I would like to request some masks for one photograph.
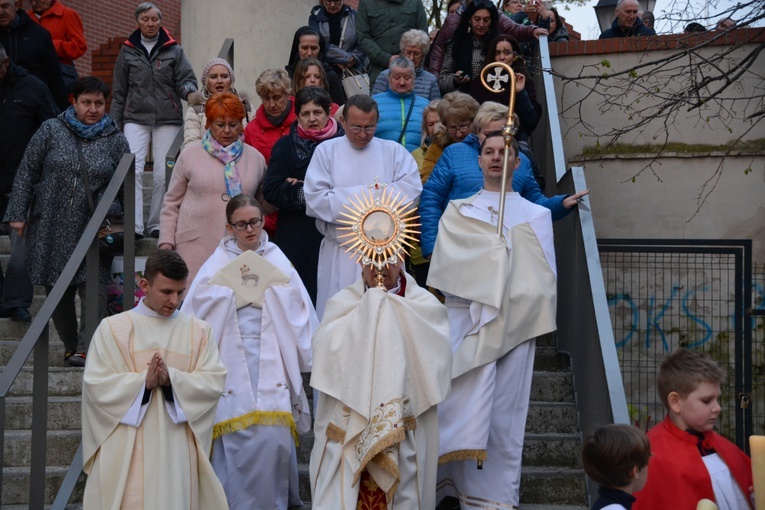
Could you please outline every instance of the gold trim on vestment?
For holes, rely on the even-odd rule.
[[[438,460],[438,465],[445,464],[451,462],[471,460],[483,461],[487,460],[487,451],[484,449],[465,449],[461,450],[458,450],[441,455]]]
[[[327,426],[326,433],[326,437],[330,440],[342,445],[345,443],[345,437],[346,431],[342,429],[330,421]]]
[[[293,417],[290,412],[280,411],[256,411],[215,424],[213,430],[213,441],[221,436],[239,431],[244,430],[254,425],[261,426],[282,426],[289,427],[296,446],[298,446],[298,435],[296,425]]]

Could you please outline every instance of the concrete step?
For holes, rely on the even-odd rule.
[[[63,345],[59,340],[56,333],[56,339],[49,338],[49,349],[48,362],[49,366],[62,367],[66,366],[64,359],[65,349]],[[0,340],[0,366],[6,366],[20,344],[19,340]],[[31,354],[27,361],[27,365],[32,365],[34,358],[34,354]],[[55,329],[50,323],[49,334],[53,333]]]
[[[564,468],[582,468],[580,453],[581,449],[579,433],[566,434],[554,433],[544,434],[526,433],[524,441],[522,466],[527,467],[537,467],[556,466]]]
[[[47,428],[50,430],[62,430],[79,431],[81,427],[81,398],[78,394],[74,396],[54,397],[48,397]],[[32,421],[32,396],[10,397],[6,400],[5,423],[5,430],[21,430],[30,428]]]
[[[520,501],[526,504],[587,505],[585,482],[585,476],[582,470],[578,469],[531,467],[524,467],[522,470],[520,492]]]
[[[81,442],[81,432],[77,430],[47,430],[46,464],[50,466],[69,466]],[[29,466],[31,459],[31,430],[6,430],[4,437],[4,453],[3,462],[5,467],[20,467]]]
[[[50,367],[48,382],[48,393],[49,397],[58,396],[75,396],[79,397],[81,395],[83,368],[59,367]],[[32,393],[32,367],[24,367],[11,388],[10,396],[15,397],[30,396]]]
[[[526,426],[526,433],[543,434],[574,434],[578,433],[578,422],[575,404],[571,403],[565,403],[535,402],[530,402]]]
[[[571,374],[566,372],[556,372],[534,371],[530,395],[530,401],[549,402],[574,402],[574,395],[573,382]]]
[[[3,510],[8,505],[23,505],[22,508],[28,508],[29,484],[29,468],[21,467],[5,467],[3,470],[3,485],[2,489],[3,493]],[[50,505],[53,501],[66,473],[68,466],[64,467],[55,466],[46,468],[45,503]],[[76,486],[72,497],[70,501],[75,502],[81,502],[83,495],[85,483],[85,478],[82,474]]]
[[[570,372],[570,360],[568,355],[557,352],[557,348],[553,346],[537,345],[535,350],[534,371],[561,372]]]

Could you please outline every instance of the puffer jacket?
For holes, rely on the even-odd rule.
[[[414,93],[424,98],[429,101],[436,100],[441,98],[440,90],[437,79],[433,74],[427,71],[422,66],[415,70]],[[389,87],[389,78],[390,70],[386,69],[380,73],[374,83],[372,91],[372,95],[387,91]]]
[[[411,92],[403,95],[390,90],[374,95],[373,98],[377,103],[379,111],[379,121],[375,136],[379,138],[398,142],[402,130],[402,126],[409,112],[410,106],[412,110],[403,138],[400,143],[410,152],[416,149],[420,145],[423,111],[430,104],[427,100]]]
[[[141,42],[141,34],[138,29],[124,42],[114,68],[112,100],[110,114],[121,130],[126,122],[149,126],[172,125],[183,125],[183,113],[181,99],[186,100],[188,94],[197,90],[197,80],[192,67],[180,46],[164,28],[160,28],[158,41],[149,55]]]
[[[343,5],[340,14],[342,19],[341,24],[341,30],[345,24],[345,32],[342,41],[342,46],[335,45],[330,43],[330,33],[329,20],[324,6],[319,5],[312,8],[309,18],[309,26],[318,31],[325,43],[325,62],[331,64],[341,64],[345,65],[352,56],[356,62],[356,68],[360,70],[366,67],[367,61],[365,56],[358,44],[356,33],[356,11],[347,5]]]
[[[446,148],[429,178],[423,187],[419,204],[419,210],[421,225],[421,245],[423,256],[429,256],[433,250],[438,230],[438,223],[449,201],[457,199],[467,198],[478,192],[483,186],[483,175],[478,163],[478,156],[480,152],[480,144],[476,135],[470,134],[460,143],[452,144]],[[563,218],[570,212],[561,204],[567,195],[545,196],[534,178],[530,162],[525,155],[520,154],[521,163],[512,175],[512,189],[531,202],[551,209],[553,221]]]

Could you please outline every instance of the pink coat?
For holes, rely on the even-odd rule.
[[[205,151],[199,141],[183,149],[175,165],[167,192],[164,198],[160,219],[160,231],[159,246],[165,243],[171,244],[187,263],[189,270],[188,287],[205,261],[211,256],[226,232],[225,210],[227,202],[222,199],[226,192],[223,164]],[[262,196],[261,184],[266,170],[266,163],[262,154],[252,147],[245,145],[243,154],[237,165],[243,192],[255,196]]]

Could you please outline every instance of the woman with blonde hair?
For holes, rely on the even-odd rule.
[[[420,147],[411,152],[417,163],[423,184],[427,179],[427,175],[423,174],[422,170],[425,156],[432,142],[432,138],[439,123],[439,117],[437,109],[440,100],[437,99],[430,102],[427,107],[423,110],[421,129],[421,142]]]
[[[211,96],[206,103],[205,109],[207,129],[200,142],[193,143],[182,151],[176,163],[164,201],[160,217],[160,235],[158,243],[160,249],[175,249],[187,263],[189,271],[188,282],[192,283],[197,271],[213,252],[226,231],[220,220],[231,197],[244,193],[255,195],[262,192],[261,185],[266,169],[264,157],[255,149],[244,144],[241,136],[246,110],[239,97],[231,93],[222,93]]]

